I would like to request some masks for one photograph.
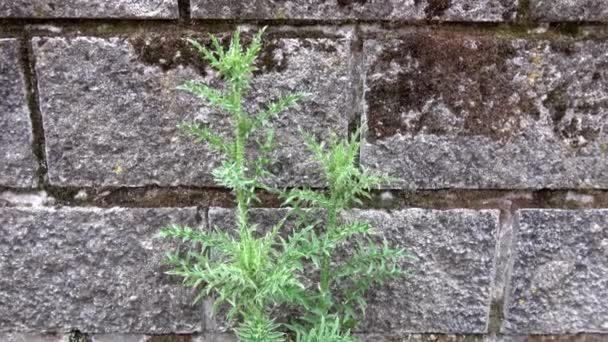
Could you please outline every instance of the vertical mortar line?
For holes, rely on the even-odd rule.
[[[43,120],[40,108],[37,77],[35,69],[35,59],[33,51],[31,34],[27,28],[24,28],[21,37],[21,59],[26,85],[26,93],[28,105],[30,113],[30,119],[32,127],[32,150],[38,162],[37,176],[39,189],[47,189],[47,172],[46,147]]]
[[[363,39],[360,33],[360,28],[359,23],[355,23],[351,31],[351,39],[349,48],[350,60],[349,70],[351,82],[351,109],[348,120],[348,135],[349,137],[355,134],[362,126],[363,112],[364,107],[363,100],[364,85],[363,81],[364,77],[363,52]],[[358,167],[360,164],[361,147],[355,161]],[[363,142],[363,132],[360,131],[360,138],[362,144]]]
[[[178,2],[179,20],[187,22],[190,21],[191,17],[191,13],[190,0],[177,0]]]
[[[495,262],[491,290],[490,315],[489,314],[488,334],[494,336],[498,335],[504,319],[504,307],[507,295],[506,290],[508,286],[510,276],[510,269],[512,265],[513,252],[515,232],[515,221],[517,208],[511,200],[506,200],[503,205],[499,205],[500,212],[499,223],[499,228],[495,253]]]

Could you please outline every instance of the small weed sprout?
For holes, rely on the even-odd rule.
[[[240,341],[265,342],[294,340],[300,342],[357,341],[350,333],[365,310],[365,292],[373,285],[403,275],[397,264],[407,254],[403,251],[391,249],[385,241],[380,247],[369,223],[349,220],[346,211],[370,196],[369,191],[386,180],[356,166],[356,159],[359,148],[359,133],[346,140],[332,137],[326,145],[305,134],[306,144],[321,167],[328,189],[324,191],[305,189],[279,190],[265,183],[271,161],[268,156],[273,147],[274,133],[267,123],[301,99],[302,94],[291,94],[267,105],[266,109],[254,115],[245,110],[243,104],[262,44],[263,28],[254,37],[248,47],[242,48],[238,29],[234,34],[227,49],[212,35],[210,48],[192,40],[190,42],[229,85],[226,91],[216,90],[204,84],[190,81],[178,88],[190,92],[230,116],[231,134],[223,134],[196,123],[183,123],[179,126],[198,141],[204,143],[221,154],[223,163],[212,172],[216,183],[231,190],[236,198],[235,227],[213,227],[209,232],[172,224],[160,231],[160,237],[178,240],[189,245],[186,252],[168,252],[168,261],[173,267],[168,273],[182,278],[185,285],[197,289],[196,302],[208,296],[215,297],[214,312],[220,307],[226,307],[225,316],[234,326],[234,330]],[[282,197],[289,213],[274,226],[260,229],[250,222],[250,208],[258,199],[255,192],[262,189]],[[279,321],[277,307],[285,307],[294,313],[288,322]],[[245,154],[245,147],[256,142],[261,152],[254,158]],[[351,250],[346,258],[336,258],[341,248]],[[318,279],[310,280],[311,268],[319,275]],[[291,218],[298,222],[287,228],[285,223]],[[314,220],[320,211],[325,218],[319,222]]]

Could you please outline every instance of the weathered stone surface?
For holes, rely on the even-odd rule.
[[[35,171],[37,166],[31,147],[32,141],[32,131],[26,97],[25,80],[19,60],[19,42],[15,39],[0,39],[0,99],[0,144],[0,186],[4,186],[24,188],[32,187],[36,185]]]
[[[366,118],[368,129],[362,148],[362,162],[391,174],[399,179],[394,186],[426,188],[604,188],[608,185],[608,130],[606,126],[608,119],[608,57],[605,53],[608,43],[604,40],[577,40],[565,38],[558,40],[531,39],[527,40],[459,32],[414,30],[403,33],[400,37],[366,41],[364,47],[366,58]]]
[[[491,337],[485,338],[481,335],[454,335],[434,334],[428,333],[430,334],[401,334],[397,335],[377,334],[363,334],[355,336],[364,342],[393,342],[397,341],[402,342],[495,342]]]
[[[577,334],[575,335],[506,335],[499,335],[494,338],[488,336],[484,341],[491,342],[602,342],[607,341],[608,335],[602,334]]]
[[[0,2],[0,17],[21,18],[165,18],[169,19],[178,17],[178,0],[63,0],[59,1],[51,0],[8,0]]]
[[[544,21],[608,21],[608,3],[604,0],[529,0],[529,12],[532,17],[536,19],[540,19]]]
[[[166,276],[165,255],[170,243],[153,238],[163,225],[174,222],[198,226],[196,208],[170,209],[27,208],[0,208],[0,308],[0,331],[69,331],[73,329],[89,332],[172,333],[185,333],[201,330],[202,310],[200,305],[192,306],[193,295],[190,290],[182,288],[179,279]]]
[[[134,334],[97,334],[92,336],[92,342],[146,342],[149,340],[147,336]]]
[[[543,333],[608,332],[608,306],[606,305],[608,296],[608,210],[520,210],[517,214],[517,220],[514,258],[507,298],[503,331],[510,333]]]
[[[380,230],[392,246],[406,249],[419,260],[404,265],[412,274],[406,279],[392,282],[388,285],[370,292],[365,328],[365,332],[384,333],[432,332],[441,333],[484,333],[487,328],[491,297],[491,287],[493,275],[499,212],[490,210],[444,210],[409,209],[389,212],[369,210],[354,212],[353,217],[367,220]]]
[[[373,210],[356,211],[347,216],[369,221],[382,232],[393,247],[406,249],[419,259],[415,262],[402,265],[411,271],[411,276],[370,292],[370,302],[363,328],[365,332],[391,333],[426,332],[461,333],[481,333],[485,331],[488,320],[498,224],[498,211],[450,210],[444,211],[416,209],[389,212]],[[251,221],[268,225],[279,220],[284,214],[284,210],[268,209],[258,209],[253,212]],[[231,210],[211,208],[209,212],[209,224],[227,228],[232,221]]]
[[[289,0],[285,1],[269,0],[242,1],[222,0],[191,0],[192,13],[193,17],[202,18],[272,19],[282,19],[286,18],[301,19],[346,19],[350,18],[370,20],[431,20],[454,21],[498,21],[511,20],[516,16],[517,0],[418,0],[414,1],[406,0],[373,1],[361,0]]]
[[[54,334],[25,333],[0,333],[0,341],[7,342],[70,342],[68,335]]]
[[[174,89],[188,78],[218,85],[218,77],[180,37],[137,36],[129,39],[80,37],[74,38],[38,38],[34,39],[41,107],[45,128],[50,183],[57,185],[72,185],[139,186],[151,184],[165,185],[213,185],[211,170],[219,163],[219,156],[177,129],[176,125],[183,121],[199,121],[220,129],[227,127],[228,118],[189,94]],[[252,110],[289,92],[304,91],[311,94],[300,105],[285,112],[274,124],[277,130],[274,171],[278,174],[278,182],[285,185],[319,184],[311,159],[302,143],[299,128],[322,137],[333,131],[345,136],[353,101],[350,88],[350,46],[348,37],[310,38],[282,38],[269,36],[259,60],[259,67],[247,105]]]

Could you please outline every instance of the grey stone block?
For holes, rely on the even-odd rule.
[[[406,31],[400,37],[365,41],[364,48],[366,59],[365,119],[368,129],[362,148],[362,163],[390,174],[399,180],[392,186],[433,189],[448,188],[552,188],[605,188],[608,184],[608,131],[606,124],[608,117],[608,69],[607,42],[602,39],[577,40],[566,38],[528,40],[462,32],[432,31],[422,29]]]
[[[94,186],[140,186],[154,184],[165,186],[187,185],[204,186],[214,185],[211,171],[220,161],[218,154],[200,144],[175,127],[182,121],[197,121],[212,125],[215,129],[227,131],[228,117],[189,94],[174,88],[190,78],[217,86],[219,78],[181,37],[139,36],[127,39],[82,37],[72,38],[34,38],[41,108],[45,127],[50,182],[55,185]],[[264,103],[294,91],[311,93],[300,105],[285,112],[273,124],[276,129],[276,149],[273,154],[277,161],[272,167],[282,185],[321,184],[311,158],[303,144],[299,128],[323,137],[335,130],[339,135],[346,135],[353,100],[350,88],[350,38],[345,36],[322,38],[294,38],[267,37],[246,107],[253,111]]]
[[[0,333],[0,341],[7,342],[70,342],[68,335],[56,334],[51,334],[29,333]]]
[[[29,116],[30,112],[27,105],[25,80],[20,62],[19,43],[16,39],[0,39],[0,96],[1,100],[0,105],[0,161],[0,186],[23,188],[36,187],[36,175],[37,163],[32,151],[32,128]]]
[[[392,246],[406,249],[419,260],[402,265],[411,273],[407,278],[394,281],[369,293],[369,305],[364,323],[366,332],[399,334],[408,333],[483,333],[487,330],[490,307],[492,279],[493,279],[499,211],[489,210],[444,210],[409,209],[396,211],[377,211],[373,210],[355,211],[353,217],[366,220],[382,232]]]
[[[9,0],[0,2],[0,17],[19,18],[162,18],[167,19],[178,18],[179,14],[177,0],[63,0],[58,1],[52,0]]]
[[[430,20],[453,21],[474,21],[491,22],[511,20],[516,16],[517,0],[422,0],[418,1],[402,0],[375,1],[359,0],[289,0],[285,1],[271,0],[238,1],[230,0],[191,0],[192,16],[198,18],[226,18],[249,19],[317,19],[323,20],[336,19],[393,20]]]
[[[176,209],[72,208],[0,208],[0,319],[0,331],[70,331],[74,329],[91,333],[187,333],[202,330],[202,305],[192,305],[194,296],[191,290],[182,288],[179,279],[166,275],[165,253],[173,244],[153,237],[163,225],[175,222],[197,226],[197,210],[193,208]]]
[[[545,21],[608,21],[608,2],[601,0],[529,0],[529,13],[533,18]]]
[[[369,305],[366,316],[363,320],[363,331],[390,334],[434,332],[449,333],[483,333],[487,328],[493,275],[498,225],[498,211],[452,210],[443,211],[419,209],[410,209],[390,212],[373,210],[355,211],[346,216],[369,221],[384,235],[393,247],[406,249],[419,260],[403,264],[412,273],[409,277],[395,281],[384,287],[375,289],[369,293]],[[282,209],[258,209],[253,212],[251,223],[265,223],[262,228],[279,220],[286,212]],[[227,229],[232,225],[231,210],[211,208],[209,212],[209,225]]]
[[[145,342],[149,339],[144,335],[130,334],[125,334],[119,333],[117,334],[97,334],[92,336],[92,342]]]
[[[529,333],[552,334],[587,332],[604,333],[608,332],[608,246],[608,210],[518,210],[515,245],[511,275],[506,301],[503,331],[510,333],[525,334]]]

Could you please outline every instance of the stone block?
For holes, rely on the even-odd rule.
[[[62,0],[58,1],[52,0],[10,0],[0,2],[0,17],[17,18],[129,18],[141,18],[174,19],[178,18],[179,14],[177,0],[147,0],[143,1],[137,0]]]
[[[475,189],[541,189],[606,188],[608,184],[608,130],[606,124],[608,120],[608,56],[604,53],[608,47],[605,39],[576,39],[563,37],[552,39],[516,39],[502,35],[476,34],[465,31],[432,31],[424,29],[412,29],[396,37],[365,41],[364,48],[367,70],[365,74],[365,119],[368,129],[362,148],[361,160],[363,164],[390,174],[398,180],[391,186],[424,189],[460,188]]]
[[[532,18],[543,21],[561,22],[565,21],[574,22],[588,21],[586,22],[603,22],[608,21],[608,3],[603,0],[530,0],[528,11]]]
[[[393,281],[386,286],[373,289],[369,294],[369,306],[361,328],[365,332],[392,334],[434,332],[449,333],[485,333],[488,322],[498,226],[498,211],[486,210],[445,210],[408,209],[388,212],[376,210],[358,210],[348,214],[346,218],[354,218],[368,221],[385,236],[393,248],[404,248],[416,257],[417,261],[404,261],[403,267],[411,273],[408,277]],[[258,223],[263,230],[284,217],[285,209],[255,209],[252,214],[251,222]],[[231,209],[210,208],[209,225],[227,229],[233,221]]]
[[[218,154],[185,134],[175,126],[184,121],[194,121],[207,124],[227,134],[228,117],[189,94],[174,88],[191,79],[219,86],[218,76],[182,38],[149,35],[127,38],[101,38],[87,37],[65,38],[34,38],[41,109],[45,126],[50,184],[61,186],[202,186],[214,185],[211,170],[221,162]],[[321,184],[310,154],[303,145],[300,129],[324,138],[333,131],[342,136],[346,134],[353,102],[350,87],[350,44],[347,36],[296,38],[288,37],[269,37],[260,56],[258,67],[246,105],[254,113],[266,103],[290,92],[303,91],[310,94],[297,106],[283,113],[273,124],[276,129],[276,148],[272,156],[277,161],[270,167],[277,177],[274,182],[284,185],[308,185]]]
[[[451,21],[470,21],[491,22],[512,20],[516,16],[517,0],[398,0],[378,1],[356,0],[290,0],[284,1],[272,0],[237,1],[231,0],[191,0],[192,15],[196,18],[233,19],[300,19],[327,20],[352,19],[375,20],[405,20],[409,21],[428,20]]]
[[[25,79],[20,60],[20,43],[15,39],[0,39],[0,96],[1,100],[0,106],[0,146],[0,186],[20,188],[31,188],[37,185],[36,177],[37,163],[32,150],[32,126],[30,120],[30,112],[27,104]]]
[[[196,208],[171,209],[165,208],[151,209],[49,208],[35,207],[31,208],[0,208],[0,310],[0,331],[38,332],[42,331],[65,332],[75,330],[91,333],[188,333],[202,330],[202,305],[192,305],[194,295],[190,289],[182,288],[180,279],[166,275],[165,254],[173,244],[154,238],[160,228],[172,222],[199,226]]]
[[[512,270],[507,293],[503,331],[508,333],[529,334],[560,334],[586,332],[608,333],[608,308],[606,304],[608,296],[608,210],[602,209],[586,210],[527,209],[517,211]]]

